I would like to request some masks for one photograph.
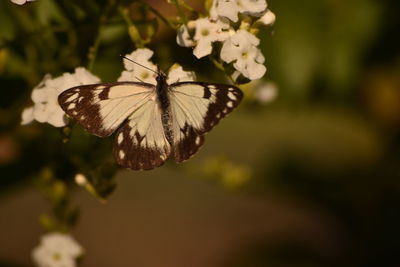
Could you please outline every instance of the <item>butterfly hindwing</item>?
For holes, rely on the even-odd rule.
[[[161,110],[158,102],[155,98],[151,98],[143,105],[133,113],[129,117],[127,121],[118,131],[115,138],[113,150],[116,161],[123,166],[135,170],[148,170],[163,165],[170,153],[171,149],[170,145],[165,135],[161,118]]]
[[[87,131],[98,136],[103,137],[108,136],[114,132],[128,116],[141,106],[146,103],[151,95],[154,95],[155,88],[152,84],[129,82],[120,82],[118,83],[99,84],[78,86],[67,90],[60,94],[59,98],[59,102],[64,111],[70,116],[77,120]]]
[[[173,144],[176,162],[181,162],[189,158],[198,151],[204,142],[204,134],[211,130],[220,120],[237,107],[243,97],[243,93],[238,88],[228,85],[200,83],[194,82],[183,82],[170,85],[170,96],[171,114],[173,138]]]

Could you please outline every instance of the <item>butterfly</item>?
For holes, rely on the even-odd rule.
[[[220,120],[237,107],[243,98],[243,94],[240,89],[232,85],[195,82],[179,82],[168,84],[167,77],[162,71],[157,70],[156,85],[142,82],[116,82],[76,86],[61,93],[58,98],[59,104],[66,114],[78,121],[88,132],[100,137],[106,137],[116,132],[113,147],[113,154],[116,161],[121,166],[135,170],[149,170],[163,165],[168,157],[173,156],[176,162],[180,163],[194,155],[204,143],[204,135],[212,129]]]

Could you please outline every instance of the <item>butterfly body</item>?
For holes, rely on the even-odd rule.
[[[168,85],[166,75],[159,71],[156,78],[157,85],[139,82],[121,82],[78,86],[64,91],[59,97],[59,102],[64,111],[79,122],[87,131],[101,137],[109,136],[116,131],[116,135],[113,150],[114,157],[119,165],[135,170],[148,170],[162,165],[169,156],[173,155],[176,162],[181,162],[189,158],[197,152],[204,142],[204,134],[211,130],[223,117],[237,107],[243,96],[241,90],[230,85],[195,82],[179,82]]]
[[[173,135],[171,129],[171,119],[170,102],[168,94],[168,88],[167,79],[166,75],[159,70],[156,79],[157,84],[156,85],[157,98],[160,105],[162,115],[162,122],[165,134],[167,139],[170,144],[173,143]]]

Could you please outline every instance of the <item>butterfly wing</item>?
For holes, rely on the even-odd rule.
[[[127,167],[134,170],[149,170],[164,164],[170,153],[171,149],[170,145],[165,135],[161,117],[161,109],[156,98],[151,98],[150,100],[129,116],[127,123],[120,128],[117,133],[113,149],[114,157],[120,165]]]
[[[189,158],[198,151],[204,142],[204,134],[211,130],[220,120],[238,106],[243,97],[241,90],[236,87],[230,85],[201,83],[195,82],[183,82],[172,84],[169,88],[173,142],[173,147],[176,161],[181,162]]]
[[[125,82],[116,83],[98,84],[78,86],[67,90],[60,94],[58,98],[60,106],[70,116],[78,121],[88,132],[101,137],[105,137],[111,135],[131,113],[146,103],[150,97],[154,94],[155,88],[153,85],[145,83]]]
[[[86,85],[72,88],[62,93],[59,97],[59,103],[66,113],[77,120],[83,127],[91,133],[103,137],[108,136],[120,127],[116,135],[113,148],[113,153],[117,163],[123,166],[134,170],[151,169],[162,165],[170,154],[170,146],[165,136],[161,118],[161,110],[156,95],[155,87],[151,84],[131,82],[121,82],[108,84]]]

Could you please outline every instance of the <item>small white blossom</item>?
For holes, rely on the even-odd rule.
[[[258,38],[247,31],[243,30],[238,30],[235,34],[228,38],[223,44],[221,51],[221,59],[228,63],[234,62],[233,64],[234,68],[238,71],[245,77],[251,80],[258,79],[262,77],[266,73],[266,68],[263,64],[265,59],[260,50],[257,46],[260,42]]]
[[[83,254],[83,249],[70,235],[54,232],[42,236],[40,244],[32,251],[32,256],[33,260],[37,266],[42,267],[73,267],[77,266],[75,260]]]
[[[68,122],[64,112],[58,104],[58,95],[64,91],[75,86],[86,84],[91,84],[100,82],[100,79],[92,74],[84,68],[80,67],[75,69],[75,73],[64,73],[63,75],[53,79],[47,74],[39,85],[34,88],[31,95],[34,105],[25,109],[22,113],[22,120],[21,124],[24,125],[29,123],[35,120],[42,123],[48,123],[56,127],[64,127]]]
[[[247,14],[258,17],[266,10],[267,6],[266,0],[214,0],[213,5],[210,11],[210,14],[213,18],[217,15],[221,17],[225,17],[229,19],[234,22],[238,22],[238,14],[240,13]]]
[[[153,64],[150,60],[154,53],[154,52],[147,48],[141,48],[136,50],[130,54],[125,56],[133,61],[145,66],[145,67],[140,66],[126,59],[123,60],[124,65],[126,70],[122,72],[120,78],[119,76],[118,81],[139,81],[153,84],[157,83],[155,79],[157,70],[157,66]]]
[[[123,71],[118,81],[138,81],[138,77],[141,81],[155,85],[157,83],[155,78],[157,75],[157,66],[150,61],[150,59],[154,52],[147,48],[142,48],[136,50],[129,55],[127,57],[140,64],[153,70],[153,72],[128,60],[124,59],[124,63],[127,70]],[[185,71],[178,64],[174,64],[170,69],[167,77],[167,81],[169,84],[181,81],[191,81],[195,80],[195,75],[193,72]]]
[[[85,175],[81,174],[82,173],[77,173],[75,176],[75,180],[76,184],[80,186],[84,186],[88,183]]]
[[[196,78],[195,73],[190,71],[184,71],[182,67],[177,64],[174,65],[174,66],[170,68],[168,75],[168,79],[167,80],[168,84],[176,83],[177,82],[190,81],[194,81]]]
[[[261,82],[256,85],[254,89],[254,96],[256,100],[262,104],[267,104],[275,100],[278,94],[278,88],[276,83],[268,81],[269,82]]]
[[[12,0],[10,1],[16,4],[21,5],[22,5],[28,2],[36,1],[34,0]]]
[[[22,117],[21,124],[24,125],[28,124],[34,120],[34,107],[32,106],[33,107],[25,108],[23,111],[21,117]]]
[[[266,26],[271,26],[275,23],[276,17],[274,13],[268,9],[267,9],[265,13],[255,22],[258,23],[262,24]]]
[[[212,43],[218,41],[222,41],[229,37],[229,33],[228,32],[229,24],[225,23],[222,21],[213,21],[208,18],[201,18],[194,21],[189,22],[188,26],[182,25],[178,32],[177,43],[182,46],[189,47],[195,46],[193,53],[197,58],[201,58],[212,53]],[[194,40],[190,39],[189,30],[194,28],[194,34],[193,39]]]
[[[186,47],[191,47],[195,46],[195,43],[190,36],[189,31],[189,27],[186,25],[181,25],[179,29],[177,34],[176,41],[179,46]],[[188,22],[191,24],[194,24],[192,23]],[[192,20],[191,22],[193,22]]]

